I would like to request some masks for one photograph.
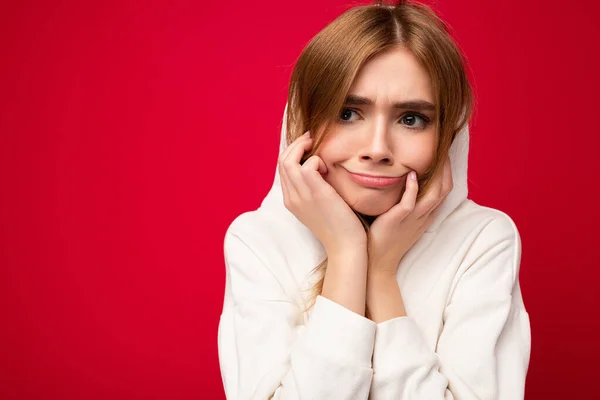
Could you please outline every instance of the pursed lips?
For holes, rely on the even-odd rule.
[[[377,175],[369,174],[352,172],[346,169],[349,174],[350,178],[357,183],[369,187],[385,187],[401,182],[406,175],[406,174],[399,176],[395,177],[383,175]]]
[[[404,178],[407,174],[408,173],[399,176],[395,176],[379,175],[367,173],[359,172],[354,172],[342,167],[343,168],[348,172],[351,174],[362,176],[370,178],[392,179],[399,179]]]
[[[403,178],[406,174],[399,176],[391,176],[379,175],[375,175],[357,172],[355,172],[347,171],[351,173],[351,174],[363,176],[371,178],[393,179],[399,179]]]

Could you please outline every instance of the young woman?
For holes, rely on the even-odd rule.
[[[376,4],[351,8],[317,34],[302,53],[293,71],[281,134],[280,154],[274,185],[258,210],[239,215],[225,235],[226,289],[219,329],[219,359],[227,399],[407,399],[522,399],[530,352],[530,327],[519,285],[521,246],[518,230],[508,214],[479,205],[467,198],[468,123],[472,110],[472,92],[465,72],[464,59],[443,23],[429,7],[415,3],[401,2],[395,5]]]

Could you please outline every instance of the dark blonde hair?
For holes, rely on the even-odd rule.
[[[312,39],[298,58],[291,77],[288,94],[287,129],[287,144],[291,143],[305,132],[310,131],[314,141],[312,149],[303,156],[302,163],[314,154],[334,124],[338,123],[340,114],[351,86],[361,67],[374,56],[394,47],[401,46],[411,51],[428,73],[431,80],[436,109],[434,125],[439,137],[437,150],[429,169],[419,177],[419,198],[426,192],[432,177],[441,166],[457,133],[465,127],[472,115],[474,99],[472,89],[466,73],[466,59],[451,36],[448,25],[428,6],[414,1],[400,1],[393,5],[384,4],[379,0],[376,4],[356,6],[346,11],[329,24]],[[311,300],[307,310],[312,307],[316,298],[322,291],[327,258],[312,271],[321,272],[320,279],[311,290]],[[355,212],[368,232],[370,220]]]

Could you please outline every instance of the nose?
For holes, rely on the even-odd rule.
[[[390,141],[389,132],[390,128],[386,121],[381,120],[376,123],[374,128],[371,128],[367,135],[366,144],[362,149],[359,155],[360,159],[364,161],[369,161],[391,165],[394,161],[393,153],[389,141]]]

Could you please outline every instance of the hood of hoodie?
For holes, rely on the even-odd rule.
[[[452,144],[449,153],[451,164],[453,183],[453,188],[444,200],[439,209],[432,223],[426,232],[435,232],[443,222],[468,196],[468,186],[467,175],[468,161],[469,139],[469,128],[468,123],[459,133]],[[295,219],[292,213],[288,211],[283,202],[283,194],[279,174],[279,169],[277,165],[273,184],[270,190],[260,206],[261,211],[286,213],[290,215]],[[280,137],[279,155],[283,152],[287,146],[286,135],[286,116],[288,105],[286,104],[283,115]]]

